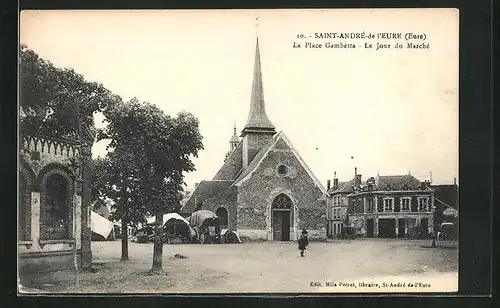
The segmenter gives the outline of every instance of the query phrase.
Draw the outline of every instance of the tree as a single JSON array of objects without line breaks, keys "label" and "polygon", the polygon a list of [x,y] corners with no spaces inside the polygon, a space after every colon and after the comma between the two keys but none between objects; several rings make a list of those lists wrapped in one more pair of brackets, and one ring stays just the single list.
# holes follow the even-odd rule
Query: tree
[{"label": "tree", "polygon": [[116,221],[121,220],[121,238],[122,244],[121,257],[121,261],[128,261],[128,236],[127,229],[130,223],[136,224],[145,222],[147,212],[141,201],[138,197],[141,188],[138,184],[137,170],[134,167],[133,153],[120,153],[115,151],[107,154],[106,158],[98,158],[94,160],[94,170],[92,183],[94,199],[111,199],[113,203],[112,207],[113,211],[110,219]]},{"label": "tree", "polygon": [[25,45],[21,45],[20,54],[20,130],[22,135],[46,135],[59,137],[78,138],[79,127],[93,127],[93,114],[103,109],[112,101],[120,100],[118,96],[114,95],[101,84],[86,81],[82,75],[77,73],[72,68],[57,68],[50,62],[42,59]]},{"label": "tree", "polygon": [[128,102],[110,104],[107,109],[103,112],[109,124],[98,133],[98,140],[105,139],[110,139],[109,148],[119,155],[125,155],[129,152],[128,168],[133,170],[136,207],[140,204],[144,211],[155,216],[155,236],[153,254],[153,263],[151,272],[158,272],[162,270],[162,250],[163,214],[173,211],[180,201],[183,181],[183,173],[195,170],[191,157],[196,157],[199,150],[203,149],[202,140],[199,130],[199,122],[191,113],[181,112],[175,117],[168,116],[159,108],[149,103],[141,103],[136,98]]}]

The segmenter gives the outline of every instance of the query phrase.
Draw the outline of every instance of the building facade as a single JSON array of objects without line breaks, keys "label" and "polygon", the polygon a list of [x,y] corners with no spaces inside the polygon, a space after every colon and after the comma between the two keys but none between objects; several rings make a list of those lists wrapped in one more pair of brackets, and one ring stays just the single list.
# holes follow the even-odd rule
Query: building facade
[{"label": "building facade", "polygon": [[202,209],[212,210],[220,217],[229,230],[237,230],[241,238],[280,241],[296,240],[302,228],[308,229],[311,239],[326,239],[325,221],[326,191],[305,163],[283,131],[278,133],[266,114],[265,107],[259,47],[257,40],[250,108],[248,119],[239,139],[234,133],[230,140],[230,152],[226,157],[222,166],[211,181],[203,181],[198,184],[181,210],[182,214]]},{"label": "building facade", "polygon": [[421,182],[411,175],[393,176],[379,176],[370,178],[363,184],[360,175],[356,175],[352,193],[348,195],[348,224],[356,229],[356,233],[361,236],[391,238],[428,238],[434,230],[434,192],[429,182]]},{"label": "building facade", "polygon": [[333,181],[333,186],[330,185],[330,180],[327,181],[327,190],[328,194],[326,220],[327,218],[327,237],[332,238],[336,238],[342,233],[342,229],[345,225],[347,215],[348,203],[348,197],[353,191],[353,187],[354,179],[347,182],[339,182],[335,174]]},{"label": "building facade", "polygon": [[20,273],[25,272],[37,272],[57,270],[73,266],[75,254],[80,268],[86,269],[91,267],[92,258],[90,244],[90,232],[89,208],[90,188],[88,184],[89,174],[88,162],[90,158],[90,146],[80,146],[75,142],[70,140],[42,137],[22,136],[20,140],[19,165],[18,242],[18,265]]}]

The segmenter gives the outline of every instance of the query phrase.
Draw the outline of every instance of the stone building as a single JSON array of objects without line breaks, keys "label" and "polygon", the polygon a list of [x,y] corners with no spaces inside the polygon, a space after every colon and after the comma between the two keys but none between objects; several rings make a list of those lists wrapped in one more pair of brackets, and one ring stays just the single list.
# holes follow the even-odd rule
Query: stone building
[{"label": "stone building", "polygon": [[421,182],[411,175],[370,177],[364,184],[360,174],[356,174],[352,188],[353,192],[348,195],[348,222],[350,226],[355,227],[358,234],[367,237],[379,237],[392,238],[397,237],[424,238],[429,236],[434,231],[434,192],[428,181]]},{"label": "stone building", "polygon": [[38,136],[21,136],[19,154],[18,249],[19,273],[57,270],[73,266],[75,251],[80,269],[90,269],[92,260],[90,240],[89,199],[90,197],[89,176],[90,145],[84,142],[81,147],[78,142],[66,139]]},{"label": "stone building", "polygon": [[305,163],[284,133],[277,133],[266,113],[261,68],[259,45],[257,40],[256,48],[250,110],[247,122],[240,136],[241,140],[234,134],[230,141],[230,153],[226,157],[222,166],[212,180],[199,183],[181,210],[182,213],[189,213],[199,209],[208,209],[213,211],[221,218],[228,229],[237,230],[242,238],[281,241],[296,240],[301,229],[307,229],[311,239],[324,239],[326,235],[325,225],[326,191]]},{"label": "stone building", "polygon": [[332,187],[330,179],[327,182],[327,192],[328,192],[326,217],[327,221],[327,237],[331,238],[335,238],[340,235],[345,224],[347,214],[348,202],[348,196],[353,192],[353,188],[354,178],[347,182],[339,182],[335,173]]}]

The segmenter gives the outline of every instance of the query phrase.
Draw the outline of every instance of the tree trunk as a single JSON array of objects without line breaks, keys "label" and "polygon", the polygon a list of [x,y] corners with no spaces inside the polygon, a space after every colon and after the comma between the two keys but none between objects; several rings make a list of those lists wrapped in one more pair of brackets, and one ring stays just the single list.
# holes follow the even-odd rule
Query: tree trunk
[{"label": "tree trunk", "polygon": [[157,272],[162,271],[162,264],[163,242],[163,214],[158,214],[157,212],[156,217],[155,235],[154,239],[153,258],[153,263],[152,267],[151,272]]},{"label": "tree trunk", "polygon": [[121,261],[129,261],[128,250],[128,234],[127,230],[128,220],[124,217],[122,217],[121,230],[122,254],[121,252]]}]

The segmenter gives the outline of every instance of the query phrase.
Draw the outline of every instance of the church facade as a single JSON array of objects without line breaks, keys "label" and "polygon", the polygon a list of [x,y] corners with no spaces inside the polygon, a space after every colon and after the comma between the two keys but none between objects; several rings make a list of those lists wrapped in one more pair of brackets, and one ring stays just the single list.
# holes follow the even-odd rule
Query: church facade
[{"label": "church facade", "polygon": [[247,122],[239,138],[236,134],[236,128],[230,142],[230,150],[222,166],[212,180],[199,183],[181,210],[186,215],[200,209],[212,210],[221,218],[224,226],[239,233],[242,238],[278,241],[292,241],[297,239],[300,231],[304,228],[308,231],[311,239],[326,239],[326,191],[288,139],[284,132],[278,133],[266,113],[261,68],[259,46],[257,40],[256,48],[250,110]]}]

